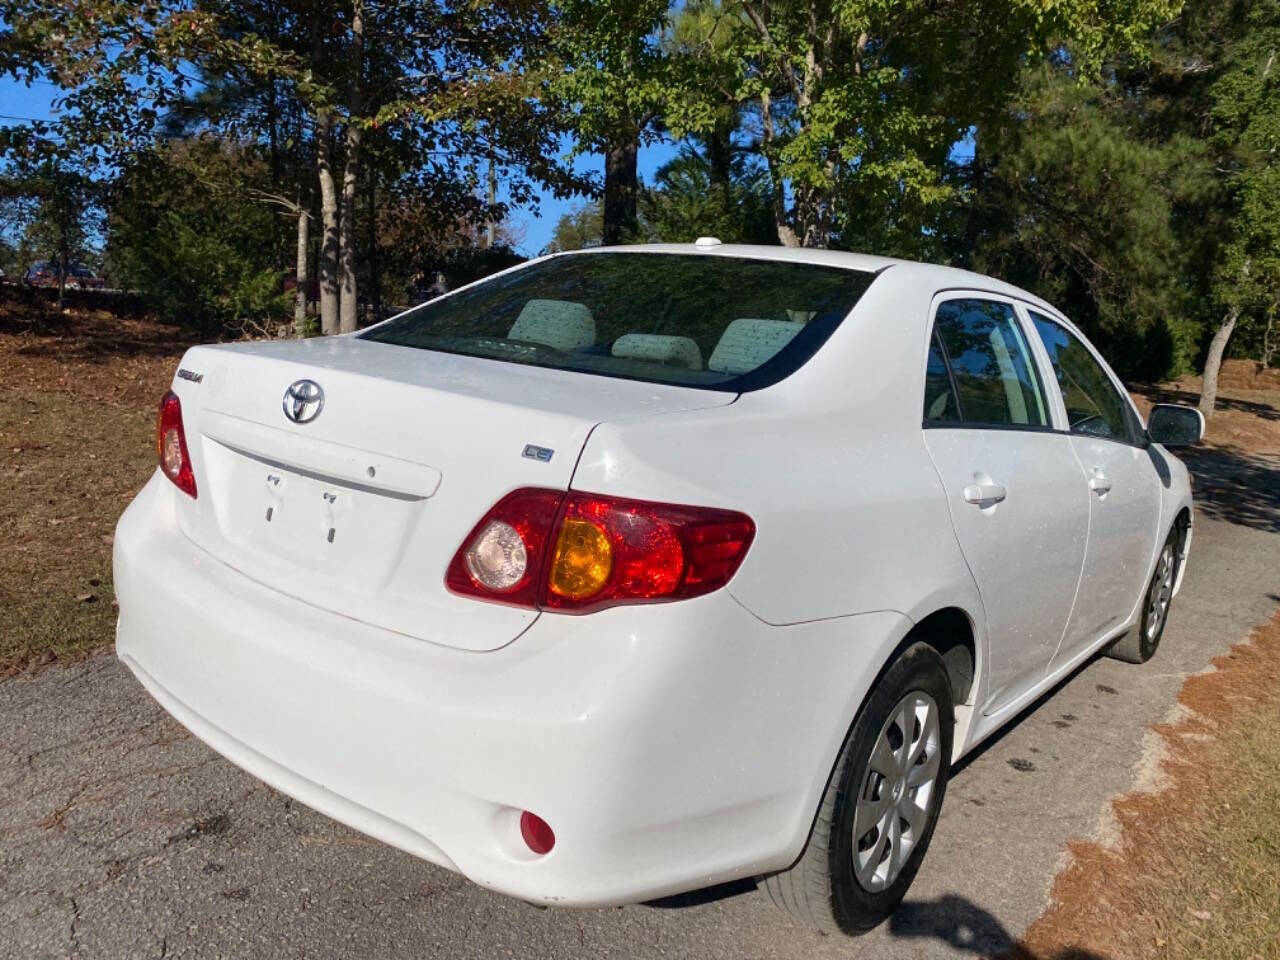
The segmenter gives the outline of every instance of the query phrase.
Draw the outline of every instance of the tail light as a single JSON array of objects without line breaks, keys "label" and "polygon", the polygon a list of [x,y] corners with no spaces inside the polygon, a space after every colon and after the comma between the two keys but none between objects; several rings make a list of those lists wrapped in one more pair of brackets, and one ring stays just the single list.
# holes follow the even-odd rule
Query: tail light
[{"label": "tail light", "polygon": [[527,488],[514,491],[499,501],[477,525],[454,558],[446,576],[446,585],[456,592],[523,606],[535,606],[540,569],[539,562],[545,551],[563,494],[555,491]]},{"label": "tail light", "polygon": [[186,443],[180,401],[174,391],[168,391],[161,400],[157,422],[156,440],[158,460],[161,471],[181,490],[193,498],[197,496],[194,474]]},{"label": "tail light", "polygon": [[618,604],[666,601],[702,595],[723,586],[735,574],[754,536],[754,522],[743,514],[727,510],[658,503],[575,492],[522,488],[501,499],[480,521],[457,552],[446,575],[447,586],[456,593],[489,600],[564,612],[582,613]]}]

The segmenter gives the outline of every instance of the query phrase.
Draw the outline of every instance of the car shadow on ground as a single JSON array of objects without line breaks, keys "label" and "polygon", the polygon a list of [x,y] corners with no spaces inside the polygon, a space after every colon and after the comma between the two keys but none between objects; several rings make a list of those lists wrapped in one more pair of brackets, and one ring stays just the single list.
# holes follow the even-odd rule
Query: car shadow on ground
[{"label": "car shadow on ground", "polygon": [[[905,941],[930,939],[940,941],[956,951],[978,957],[1014,960],[1112,960],[1105,956],[1081,947],[1068,948],[1049,956],[1030,953],[1022,947],[996,917],[967,898],[952,894],[946,894],[933,900],[904,902],[887,921],[887,930],[891,937]],[[648,902],[645,906],[661,909],[679,909],[698,906],[751,893],[757,888],[753,880],[741,880]]]},{"label": "car shadow on ground", "polygon": [[889,932],[897,939],[935,939],[944,942],[954,950],[983,958],[1006,958],[1010,960],[1112,960],[1104,955],[1081,947],[1069,947],[1050,955],[1034,954],[1019,945],[1004,926],[990,913],[966,898],[954,895],[943,895],[935,900],[904,902],[888,921]]}]

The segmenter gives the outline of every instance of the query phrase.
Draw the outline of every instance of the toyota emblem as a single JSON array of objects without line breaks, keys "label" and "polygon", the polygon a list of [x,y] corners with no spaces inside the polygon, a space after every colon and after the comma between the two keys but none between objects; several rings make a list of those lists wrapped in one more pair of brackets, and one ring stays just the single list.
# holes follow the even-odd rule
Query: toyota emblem
[{"label": "toyota emblem", "polygon": [[285,392],[282,405],[285,416],[290,420],[299,424],[309,423],[319,415],[324,405],[324,392],[318,383],[309,379],[302,379],[291,384]]}]

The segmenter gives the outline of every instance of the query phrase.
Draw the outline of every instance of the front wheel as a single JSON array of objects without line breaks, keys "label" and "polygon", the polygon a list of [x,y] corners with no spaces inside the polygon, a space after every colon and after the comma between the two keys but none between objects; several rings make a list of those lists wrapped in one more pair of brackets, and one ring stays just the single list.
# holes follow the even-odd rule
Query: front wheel
[{"label": "front wheel", "polygon": [[1139,624],[1110,646],[1105,653],[1112,658],[1136,664],[1145,663],[1154,656],[1165,629],[1179,569],[1180,557],[1178,549],[1179,531],[1175,525],[1163,546],[1150,582],[1143,598],[1143,611]]},{"label": "front wheel", "polygon": [[889,666],[869,695],[847,737],[826,790],[805,851],[791,869],[764,878],[762,885],[773,901],[809,927],[852,934],[867,932],[888,917],[905,895],[921,863],[936,824],[949,774],[954,722],[951,690],[945,665],[934,647],[916,642]]}]

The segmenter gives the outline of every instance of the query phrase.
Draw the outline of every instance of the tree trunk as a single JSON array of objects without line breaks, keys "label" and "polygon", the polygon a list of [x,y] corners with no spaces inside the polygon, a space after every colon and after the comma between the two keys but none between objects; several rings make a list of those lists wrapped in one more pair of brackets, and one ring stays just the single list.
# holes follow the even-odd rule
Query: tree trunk
[{"label": "tree trunk", "polygon": [[736,126],[736,115],[728,109],[722,111],[723,116],[718,115],[712,128],[706,135],[706,145],[709,169],[710,185],[713,191],[718,190],[723,192],[723,196],[728,196],[731,183],[733,150],[732,135]]},{"label": "tree trunk", "polygon": [[496,238],[496,224],[493,211],[496,204],[497,178],[495,163],[491,156],[488,167],[488,187],[487,202],[488,206],[486,228],[486,249],[491,249],[495,246]]},{"label": "tree trunk", "polygon": [[361,86],[364,49],[364,0],[355,0],[351,26],[352,40],[348,94],[348,119],[345,132],[346,155],[343,174],[340,222],[339,276],[340,280],[340,330],[344,333],[356,332],[358,326],[358,311],[356,214],[360,157],[363,129],[359,122],[360,113],[363,107]]},{"label": "tree trunk", "polygon": [[367,264],[370,289],[369,294],[374,323],[383,320],[381,273],[378,251],[377,212],[377,182],[371,169],[366,172],[367,192]]},{"label": "tree trunk", "polygon": [[1207,418],[1211,416],[1215,410],[1219,373],[1224,353],[1239,316],[1239,306],[1232,306],[1224,317],[1222,323],[1215,332],[1210,344],[1205,363],[1199,407],[1202,414]]},{"label": "tree trunk", "polygon": [[771,182],[772,203],[776,229],[779,243],[787,247],[800,247],[800,241],[789,220],[783,183],[773,154],[774,130],[771,99],[770,93],[766,90],[761,93],[761,110],[764,152]]},{"label": "tree trunk", "polygon": [[[316,263],[319,297],[320,330],[323,335],[337,334],[339,327],[339,289],[337,279],[339,243],[337,198],[332,163],[333,116],[328,106],[321,106],[316,110],[314,140],[315,144],[315,164],[320,196],[320,217],[321,239]],[[326,20],[323,7],[318,5],[313,9],[311,25],[312,42],[311,61],[312,70],[319,75],[325,52]]]},{"label": "tree trunk", "polygon": [[637,165],[638,155],[638,134],[634,131],[628,131],[607,144],[605,155],[605,179],[603,217],[603,241],[606,246],[622,243],[637,233],[637,209],[638,187]]},{"label": "tree trunk", "polygon": [[340,294],[340,332],[345,333],[354,332],[358,327],[357,244],[357,205],[359,158],[362,134],[360,127],[349,121],[346,132],[346,159],[343,176],[340,222],[340,241],[338,267]]},{"label": "tree trunk", "polygon": [[316,122],[316,161],[321,201],[321,224],[322,234],[318,269],[321,333],[327,336],[339,332],[339,311],[340,289],[338,279],[338,266],[340,243],[337,195],[332,168],[332,118],[327,109],[322,108]]},{"label": "tree trunk", "polygon": [[310,216],[309,211],[299,202],[297,213],[296,244],[296,260],[295,265],[296,283],[294,307],[294,319],[295,335],[300,337],[305,334],[309,284],[308,267],[309,226]]},{"label": "tree trunk", "polygon": [[1272,340],[1276,312],[1280,307],[1280,303],[1273,303],[1268,313],[1267,323],[1263,333],[1263,340],[1262,361],[1264,370],[1269,369],[1271,365],[1271,360],[1277,348]]},{"label": "tree trunk", "polygon": [[66,281],[69,260],[65,248],[60,254],[60,263],[57,302],[56,306],[59,312],[64,309]]}]

